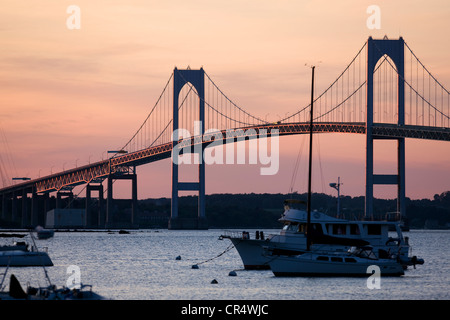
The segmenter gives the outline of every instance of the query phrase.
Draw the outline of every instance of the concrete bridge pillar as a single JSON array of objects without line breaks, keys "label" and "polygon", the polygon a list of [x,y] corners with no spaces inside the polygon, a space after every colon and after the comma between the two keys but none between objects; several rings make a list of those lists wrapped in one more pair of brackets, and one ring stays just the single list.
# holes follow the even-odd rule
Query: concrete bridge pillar
[{"label": "concrete bridge pillar", "polygon": [[400,217],[404,217],[406,213],[405,198],[405,138],[398,138],[397,141],[397,175],[378,174],[374,174],[374,156],[373,145],[375,139],[386,139],[373,134],[373,98],[374,94],[373,89],[373,74],[378,61],[385,55],[391,58],[397,68],[398,78],[398,115],[397,124],[402,127],[405,123],[405,104],[404,81],[404,41],[401,37],[397,40],[391,40],[385,39],[379,40],[375,40],[370,37],[367,46],[367,101],[366,124],[366,188],[365,215],[367,219],[373,218],[373,185],[397,185],[397,198],[398,202],[397,207]]},{"label": "concrete bridge pillar", "polygon": [[114,208],[113,199],[113,180],[131,180],[132,184],[131,214],[130,221],[130,228],[138,228],[137,219],[138,210],[137,191],[137,177],[136,173],[127,174],[112,174],[108,176],[107,181],[107,201],[106,208],[105,227],[110,228],[115,226],[115,221],[114,223],[116,213]]},{"label": "concrete bridge pillar", "polygon": [[7,214],[6,215],[7,209],[7,200],[6,193],[3,193],[2,196],[2,209],[1,218],[2,220],[6,220]]},{"label": "concrete bridge pillar", "polygon": [[35,227],[40,224],[39,223],[38,215],[39,209],[39,198],[40,198],[35,191],[35,190],[34,186],[32,189],[31,202],[31,224],[34,228]]},{"label": "concrete bridge pillar", "polygon": [[72,209],[73,193],[72,191],[59,191],[57,192],[56,201],[56,209],[60,209],[63,208],[63,202],[62,204],[63,197],[66,197],[68,199],[68,203],[66,207],[70,209],[71,207]]},{"label": "concrete bridge pillar", "polygon": [[[85,222],[85,226],[89,228],[94,227],[105,226],[105,217],[103,207],[104,198],[103,197],[103,193],[104,189],[102,184],[94,185],[89,183],[86,188],[86,207]],[[92,191],[98,191],[98,201],[97,212],[95,213],[92,212],[92,194],[91,196]]]},{"label": "concrete bridge pillar", "polygon": [[[169,229],[208,229],[205,211],[205,164],[203,160],[203,146],[197,151],[193,151],[199,153],[198,176],[198,182],[179,182],[178,152],[173,152],[172,163],[172,188],[171,211],[171,216],[169,222]],[[205,130],[204,123],[205,123],[204,100],[205,93],[204,84],[204,71],[202,68],[199,70],[179,70],[175,67],[174,74],[173,111],[173,131],[174,133],[173,150],[177,151],[179,122],[179,95],[182,88],[189,82],[195,89],[199,97],[199,115],[200,127],[194,135],[203,135]],[[198,215],[196,219],[188,219],[179,217],[178,204],[179,191],[198,191]]]},{"label": "concrete bridge pillar", "polygon": [[11,205],[11,220],[12,222],[16,222],[17,220],[17,199],[16,194],[13,190],[12,194]]}]

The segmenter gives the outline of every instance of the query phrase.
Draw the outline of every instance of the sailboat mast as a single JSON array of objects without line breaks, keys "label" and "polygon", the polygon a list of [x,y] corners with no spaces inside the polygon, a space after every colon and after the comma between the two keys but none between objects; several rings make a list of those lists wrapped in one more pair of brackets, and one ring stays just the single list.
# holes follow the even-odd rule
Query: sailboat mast
[{"label": "sailboat mast", "polygon": [[311,196],[312,174],[312,160],[313,128],[313,112],[314,90],[314,74],[315,66],[312,66],[312,75],[311,98],[311,102],[310,125],[310,134],[309,157],[309,171],[308,184],[307,207],[307,225],[306,229],[307,235],[307,250],[310,251],[311,239],[310,237],[311,233]]}]

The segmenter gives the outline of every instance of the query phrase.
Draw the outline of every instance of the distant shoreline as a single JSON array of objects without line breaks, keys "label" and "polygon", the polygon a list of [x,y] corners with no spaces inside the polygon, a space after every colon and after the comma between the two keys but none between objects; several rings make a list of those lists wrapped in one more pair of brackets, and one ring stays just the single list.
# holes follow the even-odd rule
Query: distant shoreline
[{"label": "distant shoreline", "polygon": [[[112,229],[104,229],[74,228],[54,229],[48,228],[48,229],[58,233],[68,233],[83,232],[88,233],[93,232],[118,233],[121,231],[125,231],[129,233],[134,233],[146,231],[151,231],[158,232],[161,230],[169,230],[168,228],[140,228],[134,229],[130,228]],[[231,227],[227,228],[217,227],[211,227],[206,230],[261,230],[259,229],[268,230],[278,230],[282,228],[272,228],[250,227]],[[0,238],[2,238],[2,235],[10,233],[15,234],[23,233],[25,236],[31,232],[35,232],[34,230],[24,229],[0,229]],[[449,231],[450,228],[439,228],[435,229],[417,228],[410,228],[409,232],[410,231]],[[183,230],[170,230],[172,231],[201,231],[203,230],[191,229],[187,229]],[[409,231],[403,231],[404,234]]]}]

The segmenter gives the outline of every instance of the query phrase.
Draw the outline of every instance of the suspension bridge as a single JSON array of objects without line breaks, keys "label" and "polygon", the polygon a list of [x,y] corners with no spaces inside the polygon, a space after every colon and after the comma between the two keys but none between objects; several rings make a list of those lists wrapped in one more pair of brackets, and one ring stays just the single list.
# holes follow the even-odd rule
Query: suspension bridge
[{"label": "suspension bridge", "polygon": [[[137,225],[137,180],[136,167],[171,157],[174,150],[193,153],[202,153],[204,149],[219,143],[234,143],[243,139],[249,139],[309,133],[311,104],[300,106],[292,115],[271,122],[250,113],[232,101],[203,69],[196,70],[175,68],[150,112],[133,136],[111,158],[97,162],[8,186],[0,188],[1,216],[3,220],[20,221],[22,226],[43,225],[48,206],[49,194],[56,192],[56,208],[61,207],[61,197],[73,197],[72,189],[76,186],[85,185],[86,197],[85,227],[112,227],[114,219],[113,194],[113,182],[118,179],[132,180],[131,225]],[[365,215],[370,218],[373,213],[373,185],[397,185],[397,210],[401,216],[405,216],[405,138],[450,141],[450,93],[424,65],[403,38],[393,40],[385,39],[368,39],[345,68],[323,93],[314,96],[313,133],[341,133],[364,134],[366,138],[366,162]],[[205,161],[198,161],[198,181],[184,182],[179,180],[179,166],[176,161],[172,161],[172,188],[170,228],[207,228],[205,209]],[[396,174],[374,174],[373,140],[397,140],[398,170]],[[192,221],[185,221],[178,215],[178,193],[187,190],[198,192],[198,217]],[[99,206],[98,212],[92,212],[90,205],[92,191],[98,191],[100,204],[106,191],[106,210]],[[194,133],[187,136],[180,137],[179,132]],[[103,184],[107,180],[106,190]]]}]

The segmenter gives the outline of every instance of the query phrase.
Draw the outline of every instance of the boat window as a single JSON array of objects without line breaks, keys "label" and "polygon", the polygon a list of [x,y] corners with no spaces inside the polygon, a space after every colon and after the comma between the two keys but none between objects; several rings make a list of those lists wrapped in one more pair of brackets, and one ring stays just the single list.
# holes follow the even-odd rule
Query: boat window
[{"label": "boat window", "polygon": [[381,235],[381,225],[373,225],[369,224],[368,227],[368,235]]},{"label": "boat window", "polygon": [[341,257],[331,257],[331,261],[334,262],[342,262],[343,261]]},{"label": "boat window", "polygon": [[345,262],[357,263],[355,262],[357,261],[353,258],[345,258]]},{"label": "boat window", "polygon": [[297,231],[301,233],[305,233],[306,231],[306,224],[299,224],[298,227]]},{"label": "boat window", "polygon": [[360,235],[360,233],[359,226],[356,224],[350,224],[350,234],[353,235]]},{"label": "boat window", "polygon": [[328,261],[328,257],[326,256],[318,256],[316,259],[316,260],[321,261]]},{"label": "boat window", "polygon": [[346,233],[346,225],[340,224],[333,224],[332,233],[336,235],[345,235]]},{"label": "boat window", "polygon": [[323,230],[321,224],[315,223],[311,225],[312,229],[311,233],[317,235],[321,235],[323,234]]},{"label": "boat window", "polygon": [[286,224],[283,228],[283,230],[288,231],[286,230],[293,231],[297,231],[298,227],[298,224],[296,223],[288,223],[290,224]]}]

